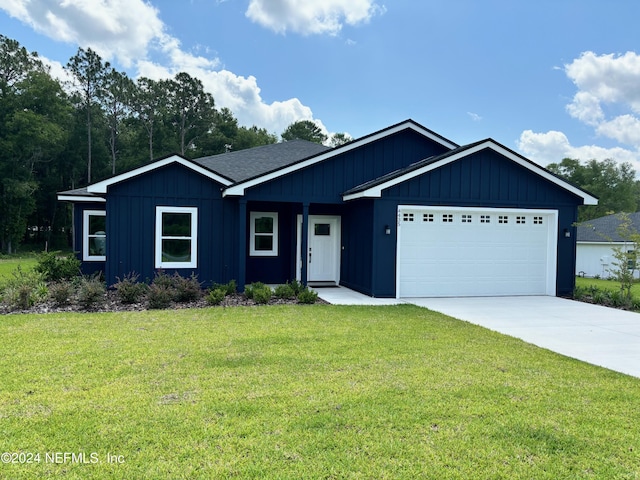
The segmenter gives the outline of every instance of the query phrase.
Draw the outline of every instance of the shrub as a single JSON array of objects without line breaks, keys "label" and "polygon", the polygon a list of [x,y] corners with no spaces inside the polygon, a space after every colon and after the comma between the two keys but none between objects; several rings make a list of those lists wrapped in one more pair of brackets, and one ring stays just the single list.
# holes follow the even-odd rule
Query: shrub
[{"label": "shrub", "polygon": [[34,269],[38,273],[42,274],[45,281],[56,281],[64,279],[68,280],[80,275],[80,268],[81,262],[73,254],[69,254],[64,257],[60,256],[60,252],[43,252],[38,257],[37,263]]},{"label": "shrub", "polygon": [[140,275],[132,273],[127,275],[123,279],[117,278],[118,282],[114,284],[118,298],[122,303],[129,304],[138,303],[148,290],[148,285],[138,281]]},{"label": "shrub", "polygon": [[237,280],[233,279],[226,284],[226,295],[234,295],[237,291],[237,286],[236,281]]},{"label": "shrub", "polygon": [[104,282],[101,281],[98,276],[94,276],[90,277],[83,277],[78,287],[78,303],[84,310],[91,310],[99,306],[104,303],[106,288]]},{"label": "shrub", "polygon": [[299,293],[300,293],[306,288],[302,283],[295,279],[290,281],[289,284],[293,291],[295,297],[297,297]]},{"label": "shrub", "polygon": [[258,290],[263,289],[266,285],[261,282],[253,282],[253,283],[249,285],[245,285],[245,291],[244,291],[246,298],[251,299],[253,299],[255,291]]},{"label": "shrub", "polygon": [[275,297],[282,299],[287,299],[294,298],[296,295],[294,290],[290,284],[287,283],[282,285],[278,285],[275,289],[274,293]]},{"label": "shrub", "polygon": [[174,300],[177,302],[188,302],[198,300],[202,294],[202,290],[201,283],[197,280],[197,275],[193,274],[187,278],[181,276],[176,272],[172,278],[174,291]]},{"label": "shrub", "polygon": [[298,302],[304,304],[313,304],[317,301],[318,297],[317,292],[310,290],[306,287],[297,295]]},{"label": "shrub", "polygon": [[2,286],[1,290],[3,293],[3,301],[12,309],[27,309],[35,304],[45,300],[48,293],[47,287],[43,280],[43,275],[33,270],[23,271],[19,265],[11,276]]},{"label": "shrub", "polygon": [[272,291],[270,287],[266,285],[262,284],[262,286],[258,288],[254,288],[253,295],[253,300],[258,304],[267,304],[270,300],[272,296]]},{"label": "shrub", "polygon": [[168,308],[173,300],[174,296],[173,288],[162,283],[158,284],[156,283],[152,283],[148,290],[147,297],[148,309],[164,309]]},{"label": "shrub", "polygon": [[219,287],[214,289],[210,289],[206,297],[207,303],[211,305],[220,305],[226,296],[227,292],[226,288],[221,288]]},{"label": "shrub", "polygon": [[61,280],[61,281],[54,283],[49,286],[49,298],[53,301],[55,305],[59,306],[63,306],[67,305],[71,303],[71,297],[73,296],[75,289],[73,283],[67,280]]}]

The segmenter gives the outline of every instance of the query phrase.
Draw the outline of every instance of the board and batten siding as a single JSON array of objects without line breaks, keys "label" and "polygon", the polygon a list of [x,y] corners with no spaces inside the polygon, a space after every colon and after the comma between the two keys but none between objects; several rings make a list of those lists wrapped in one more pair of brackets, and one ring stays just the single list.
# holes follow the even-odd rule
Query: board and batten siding
[{"label": "board and batten siding", "polygon": [[[558,210],[558,236],[557,295],[566,296],[572,294],[575,284],[575,230],[573,226],[577,219],[577,206],[582,203],[576,196],[527,170],[491,150],[479,152],[384,190],[381,198],[377,200],[374,215],[377,225],[373,232],[382,231],[381,224],[394,225],[393,242],[396,240],[397,205],[418,205],[435,206],[552,209]],[[395,267],[377,259],[372,272],[373,291],[379,294],[395,293]],[[395,258],[397,246],[377,233],[375,238],[373,257],[380,260],[385,255]],[[564,229],[569,231],[570,237],[565,237]]]},{"label": "board and batten siding", "polygon": [[401,132],[310,166],[249,188],[245,194],[248,200],[286,201],[316,203],[342,203],[342,194],[349,189],[426,158],[446,152],[447,148],[410,130]]},{"label": "board and batten siding", "polygon": [[[137,273],[143,279],[152,279],[156,271],[154,258],[156,206],[198,207],[198,249],[197,268],[179,269],[179,273],[185,277],[194,272],[205,285],[214,282],[225,282],[235,277],[237,266],[237,202],[225,201],[221,194],[221,185],[178,164],[172,164],[153,171],[153,175],[141,175],[111,186],[108,193],[107,212],[108,232],[118,232],[110,235],[107,248],[106,276],[107,284],[111,285],[128,274]],[[166,273],[172,274],[175,270],[167,269]]]}]

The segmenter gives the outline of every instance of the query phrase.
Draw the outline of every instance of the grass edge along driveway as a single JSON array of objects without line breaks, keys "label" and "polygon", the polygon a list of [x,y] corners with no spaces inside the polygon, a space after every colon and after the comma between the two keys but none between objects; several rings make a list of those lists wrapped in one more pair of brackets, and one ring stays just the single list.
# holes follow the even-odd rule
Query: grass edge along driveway
[{"label": "grass edge along driveway", "polygon": [[16,452],[16,462],[0,463],[1,478],[368,478],[637,478],[640,474],[640,380],[561,356],[441,314],[413,306],[355,307],[317,305],[96,314],[9,315],[0,319],[0,439],[2,452]]}]

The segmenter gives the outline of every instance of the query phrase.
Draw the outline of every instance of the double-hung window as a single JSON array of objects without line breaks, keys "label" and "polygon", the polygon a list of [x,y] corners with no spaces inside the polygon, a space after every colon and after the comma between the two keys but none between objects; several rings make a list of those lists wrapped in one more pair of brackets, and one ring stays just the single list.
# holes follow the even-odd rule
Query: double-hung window
[{"label": "double-hung window", "polygon": [[197,268],[197,224],[198,216],[196,207],[178,207],[156,206],[155,268]]},{"label": "double-hung window", "polygon": [[102,210],[85,210],[83,213],[83,261],[106,261],[106,212]]},{"label": "double-hung window", "polygon": [[275,212],[250,212],[250,256],[278,256],[278,214]]}]

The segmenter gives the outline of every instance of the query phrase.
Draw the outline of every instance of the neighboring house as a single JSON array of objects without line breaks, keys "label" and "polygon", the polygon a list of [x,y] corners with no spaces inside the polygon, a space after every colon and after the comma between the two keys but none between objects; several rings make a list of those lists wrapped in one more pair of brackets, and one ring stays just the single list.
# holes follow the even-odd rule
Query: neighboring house
[{"label": "neighboring house", "polygon": [[617,267],[612,263],[616,261],[614,254],[616,249],[631,251],[635,248],[633,242],[620,235],[620,229],[623,219],[629,219],[629,232],[640,233],[640,212],[628,214],[613,214],[582,222],[577,228],[576,275],[591,277],[599,276],[605,279],[611,275],[610,271]]},{"label": "neighboring house", "polygon": [[75,246],[86,272],[103,270],[109,286],[132,271],[147,279],[159,270],[189,275],[193,272],[206,284],[234,279],[241,287],[249,282],[281,283],[293,279],[320,285],[342,285],[375,297],[523,295],[570,295],[575,285],[575,224],[578,205],[598,203],[596,198],[491,139],[462,147],[412,121],[408,120],[332,149],[305,141],[291,141],[191,160],[175,154],[84,188],[59,193],[57,199],[74,203]]}]

